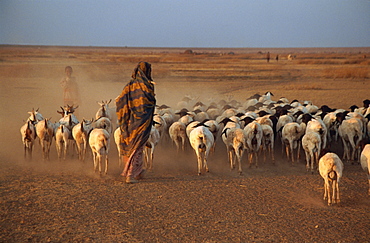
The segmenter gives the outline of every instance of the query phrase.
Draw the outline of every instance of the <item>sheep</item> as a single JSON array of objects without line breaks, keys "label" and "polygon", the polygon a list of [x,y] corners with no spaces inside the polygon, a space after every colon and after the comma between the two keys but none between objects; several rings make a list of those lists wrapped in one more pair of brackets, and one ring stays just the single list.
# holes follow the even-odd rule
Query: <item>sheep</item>
[{"label": "sheep", "polygon": [[361,153],[361,166],[363,170],[364,170],[367,175],[367,177],[369,184],[369,188],[368,193],[370,196],[370,144],[366,144]]},{"label": "sheep", "polygon": [[53,124],[48,120],[50,119],[45,118],[45,119],[38,122],[35,127],[37,136],[39,139],[40,144],[42,148],[43,155],[43,159],[49,159],[49,155],[50,149],[52,143],[52,139],[54,135],[54,133]]},{"label": "sheep", "polygon": [[328,134],[327,128],[323,121],[320,119],[311,119],[311,120],[307,122],[306,131],[306,133],[310,131],[313,131],[319,134],[321,138],[322,148],[323,149],[325,149],[327,146],[327,132]]},{"label": "sheep", "polygon": [[234,127],[230,128],[227,128],[223,131],[224,137],[223,141],[226,146],[229,161],[231,170],[235,168],[236,160],[238,161],[238,171],[241,176],[242,172],[242,168],[241,161],[246,145],[245,141],[246,133],[243,129]]},{"label": "sheep", "polygon": [[184,123],[177,121],[178,122],[174,122],[169,128],[169,135],[171,139],[175,144],[178,152],[180,151],[180,147],[183,152],[185,149],[185,142],[187,138],[186,131],[186,126]]},{"label": "sheep", "polygon": [[184,111],[184,109],[180,111],[175,113],[176,115],[180,115],[180,117],[178,121],[184,123],[187,127],[187,125],[195,119],[193,119],[194,115],[192,113],[188,112],[189,111],[185,109]]},{"label": "sheep", "polygon": [[202,175],[201,174],[202,169],[205,169],[207,173],[209,170],[207,163],[208,156],[214,142],[214,139],[212,134],[209,130],[209,129],[204,126],[204,124],[200,123],[195,129],[191,131],[189,139],[190,143],[196,154],[198,163],[198,175]]},{"label": "sheep", "polygon": [[[282,134],[282,130],[285,125],[289,123],[293,122],[293,117],[289,115],[285,114],[286,115],[280,115],[277,122],[276,126],[277,138],[278,136],[280,140],[282,145],[284,144]],[[284,152],[284,146],[282,146],[282,152]]]},{"label": "sheep", "polygon": [[101,175],[102,173],[102,160],[105,155],[105,168],[104,173],[106,176],[108,169],[108,156],[110,144],[110,134],[106,129],[100,128],[96,128],[91,131],[89,138],[89,144],[93,154],[94,170],[96,173],[98,170]]},{"label": "sheep", "polygon": [[311,131],[306,133],[305,134],[302,138],[302,148],[304,149],[306,157],[306,169],[308,172],[311,168],[311,173],[313,173],[314,169],[314,165],[318,165],[319,154],[321,153],[321,138],[319,134]]},{"label": "sheep", "polygon": [[210,105],[207,109],[206,111],[209,117],[209,119],[214,120],[219,116],[220,116],[220,111],[218,107],[213,105],[214,106]]},{"label": "sheep", "polygon": [[95,118],[95,119],[99,119],[101,117],[106,117],[110,119],[111,121],[112,119],[112,117],[110,112],[109,105],[112,100],[111,98],[109,101],[96,102],[100,105],[100,107],[96,113]]},{"label": "sheep", "polygon": [[261,125],[255,121],[248,123],[244,128],[246,143],[249,155],[249,167],[251,167],[253,160],[254,157],[255,159],[255,166],[258,167],[258,153],[260,149],[262,142],[263,133]]},{"label": "sheep", "polygon": [[214,137],[214,144],[211,151],[214,152],[218,135],[219,133],[220,127],[218,123],[214,120],[209,120],[205,119],[207,120],[202,121],[207,127],[213,135]]},{"label": "sheep", "polygon": [[36,138],[36,132],[35,127],[32,122],[32,120],[28,120],[20,129],[21,136],[22,138],[22,142],[24,146],[24,158],[27,158],[27,153],[29,159],[32,159],[32,153],[34,142],[34,141]]},{"label": "sheep", "polygon": [[197,125],[201,123],[202,122],[197,121],[193,121],[189,123],[186,127],[186,134],[189,139],[191,131],[195,129],[197,126]]},{"label": "sheep", "polygon": [[262,124],[261,123],[261,127],[263,132],[262,143],[262,147],[264,154],[264,162],[266,162],[266,157],[267,152],[269,154],[273,164],[275,164],[274,149],[274,132],[271,126],[270,125]]},{"label": "sheep", "polygon": [[[358,145],[363,136],[362,131],[363,133],[362,123],[359,119],[355,118],[349,118],[351,119],[344,120],[341,122],[338,128],[338,133],[342,140],[344,149],[343,160],[347,159],[348,161],[352,161],[352,164],[355,160],[355,154],[358,147]],[[359,160],[359,155],[358,158]]]},{"label": "sheep", "polygon": [[206,119],[209,119],[209,116],[207,112],[203,111],[198,108],[199,109],[194,110],[193,112],[195,113],[194,120],[201,122],[202,121]]},{"label": "sheep", "polygon": [[304,123],[299,124],[296,122],[290,122],[283,127],[282,132],[282,141],[283,147],[285,147],[286,154],[288,159],[290,159],[293,164],[295,163],[295,159],[294,152],[295,148],[297,151],[297,159],[301,158],[300,157],[300,153],[301,139],[304,134],[305,134],[306,124]]},{"label": "sheep", "polygon": [[159,142],[160,138],[160,134],[157,128],[154,126],[155,122],[154,120],[153,123],[151,130],[150,135],[147,141],[144,149],[145,157],[145,162],[146,167],[148,170],[152,170],[153,168],[154,151],[156,146]]},{"label": "sheep", "polygon": [[56,129],[55,136],[55,142],[59,161],[60,160],[63,158],[65,161],[68,148],[68,142],[70,135],[71,137],[71,132],[66,125],[62,124]]},{"label": "sheep", "polygon": [[339,182],[343,172],[344,166],[338,155],[334,153],[329,152],[319,159],[319,172],[324,180],[324,195],[323,199],[328,201],[328,205],[330,206],[335,203],[340,204],[340,199]]},{"label": "sheep", "polygon": [[83,119],[82,122],[74,126],[72,130],[72,136],[75,141],[77,148],[78,153],[78,157],[80,161],[85,161],[85,159],[87,148],[88,138],[89,134],[92,129],[92,125],[93,119],[91,120],[87,120]]}]

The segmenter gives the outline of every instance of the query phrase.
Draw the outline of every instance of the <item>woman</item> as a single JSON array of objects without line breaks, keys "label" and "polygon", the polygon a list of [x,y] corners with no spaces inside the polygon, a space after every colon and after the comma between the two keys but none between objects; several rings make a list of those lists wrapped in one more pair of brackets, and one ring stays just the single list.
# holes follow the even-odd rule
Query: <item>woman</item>
[{"label": "woman", "polygon": [[150,134],[155,106],[156,103],[154,91],[154,83],[151,77],[151,64],[144,62],[139,62],[132,75],[132,79],[123,89],[122,93],[116,99],[117,115],[118,121],[121,131],[120,144],[121,148],[121,152],[123,156],[125,165],[122,175],[126,177],[126,183],[136,183],[142,176],[144,172],[143,165],[143,151]]}]

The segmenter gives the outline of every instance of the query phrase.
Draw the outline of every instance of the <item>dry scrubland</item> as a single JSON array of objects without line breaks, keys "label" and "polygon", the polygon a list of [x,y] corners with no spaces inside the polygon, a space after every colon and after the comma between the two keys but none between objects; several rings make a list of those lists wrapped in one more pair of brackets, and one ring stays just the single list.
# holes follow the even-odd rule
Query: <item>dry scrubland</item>
[{"label": "dry scrubland", "polygon": [[[81,89],[82,101],[77,114],[80,119],[93,117],[98,108],[97,101],[114,99],[129,79],[132,71],[138,61],[152,62],[153,77],[156,82],[157,103],[174,106],[186,95],[190,95],[206,103],[223,99],[229,101],[233,99],[242,102],[251,95],[271,91],[276,99],[283,96],[289,99],[308,100],[319,106],[326,104],[331,107],[348,109],[353,103],[361,107],[363,99],[370,98],[370,48],[280,49],[192,49],[193,53],[186,54],[186,49],[55,47],[0,46],[1,111],[0,184],[1,242],[89,242],[319,242],[368,242],[370,238],[370,199],[366,194],[368,186],[365,175],[359,165],[345,164],[344,175],[340,185],[342,194],[342,206],[329,207],[322,201],[323,182],[318,174],[306,174],[303,160],[293,167],[281,155],[279,147],[275,151],[278,159],[275,166],[268,161],[255,168],[248,169],[244,157],[244,173],[241,177],[234,171],[229,170],[224,145],[219,143],[214,154],[210,158],[210,174],[196,176],[196,159],[193,151],[189,150],[176,156],[174,148],[159,145],[154,162],[154,169],[140,184],[128,185],[123,183],[117,163],[117,153],[112,142],[110,158],[110,167],[107,177],[98,177],[92,171],[92,160],[90,155],[85,163],[77,161],[75,157],[61,162],[56,160],[55,144],[52,145],[51,161],[42,161],[40,147],[36,145],[33,161],[24,161],[19,129],[27,117],[27,112],[36,107],[43,115],[55,121],[60,118],[56,111],[62,104],[62,94],[59,82],[64,75],[64,66],[71,65]],[[265,57],[268,50],[271,54],[271,61],[267,64]],[[293,61],[287,61],[287,54],[297,55]],[[335,148],[341,157],[341,145]],[[274,60],[278,53],[279,61]]]}]

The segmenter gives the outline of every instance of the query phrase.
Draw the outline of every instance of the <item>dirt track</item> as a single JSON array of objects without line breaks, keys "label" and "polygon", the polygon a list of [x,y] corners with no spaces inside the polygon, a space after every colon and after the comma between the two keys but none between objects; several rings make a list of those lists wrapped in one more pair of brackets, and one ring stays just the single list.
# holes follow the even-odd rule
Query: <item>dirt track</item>
[{"label": "dirt track", "polygon": [[[323,66],[293,63],[289,69],[287,61],[268,66],[254,55],[248,58],[237,55],[218,58],[214,55],[186,57],[176,54],[131,54],[132,61],[123,62],[118,54],[86,49],[83,61],[81,50],[68,50],[60,53],[53,50],[34,49],[22,52],[17,49],[12,52],[3,47],[0,65],[0,78],[5,87],[1,89],[1,108],[9,117],[1,116],[1,140],[0,161],[2,169],[0,173],[1,199],[0,207],[1,219],[0,242],[220,242],[368,242],[370,238],[370,198],[367,194],[368,185],[365,174],[357,164],[345,163],[344,175],[341,182],[341,206],[328,207],[323,200],[323,181],[318,174],[312,175],[306,172],[303,160],[292,167],[280,154],[280,148],[276,147],[277,165],[272,165],[271,161],[261,162],[258,168],[243,166],[243,176],[229,170],[224,144],[218,143],[215,154],[210,157],[210,173],[200,176],[196,175],[196,157],[189,147],[185,153],[176,154],[172,146],[159,145],[155,156],[154,171],[147,173],[146,178],[138,184],[128,185],[123,183],[117,163],[117,153],[112,142],[108,176],[100,177],[93,173],[91,155],[84,164],[74,158],[61,162],[57,161],[54,143],[52,148],[51,161],[42,161],[40,147],[36,145],[33,161],[24,161],[19,129],[27,117],[27,110],[39,107],[44,116],[57,119],[56,110],[60,107],[61,93],[58,84],[65,65],[74,64],[76,77],[83,85],[84,103],[81,107],[80,116],[89,118],[93,116],[98,107],[96,100],[115,98],[123,86],[122,80],[128,80],[137,59],[152,59],[154,77],[158,85],[156,89],[158,104],[175,102],[186,94],[197,95],[194,87],[202,87],[209,82],[210,75],[202,77],[209,70],[223,69],[223,77],[211,77],[224,80],[213,84],[213,89],[202,93],[199,98],[210,98],[212,93],[220,97],[242,100],[257,92],[272,91],[276,97],[284,96],[288,98],[306,97],[318,105],[326,104],[346,109],[353,104],[361,105],[363,99],[368,98],[370,87],[368,78],[339,79],[316,79],[313,74]],[[247,59],[249,74],[254,75],[252,70],[259,71],[259,82],[247,79],[239,80],[238,75],[243,71],[238,63]],[[354,59],[355,54],[339,54],[349,58]],[[4,125],[10,119],[12,125],[7,129]],[[341,145],[334,147],[341,156]],[[308,85],[301,80],[316,80]],[[101,90],[100,97],[93,96],[97,90]],[[181,66],[175,62],[176,55]]]}]

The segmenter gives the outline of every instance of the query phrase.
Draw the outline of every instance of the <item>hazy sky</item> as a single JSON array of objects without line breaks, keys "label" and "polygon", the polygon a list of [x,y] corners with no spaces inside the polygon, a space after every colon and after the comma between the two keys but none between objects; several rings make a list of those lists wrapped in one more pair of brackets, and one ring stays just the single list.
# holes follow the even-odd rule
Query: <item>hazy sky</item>
[{"label": "hazy sky", "polygon": [[132,0],[106,0],[102,1],[84,0],[0,0],[0,44],[49,45],[88,46],[168,47],[361,47],[370,46],[370,0],[209,0]]}]

